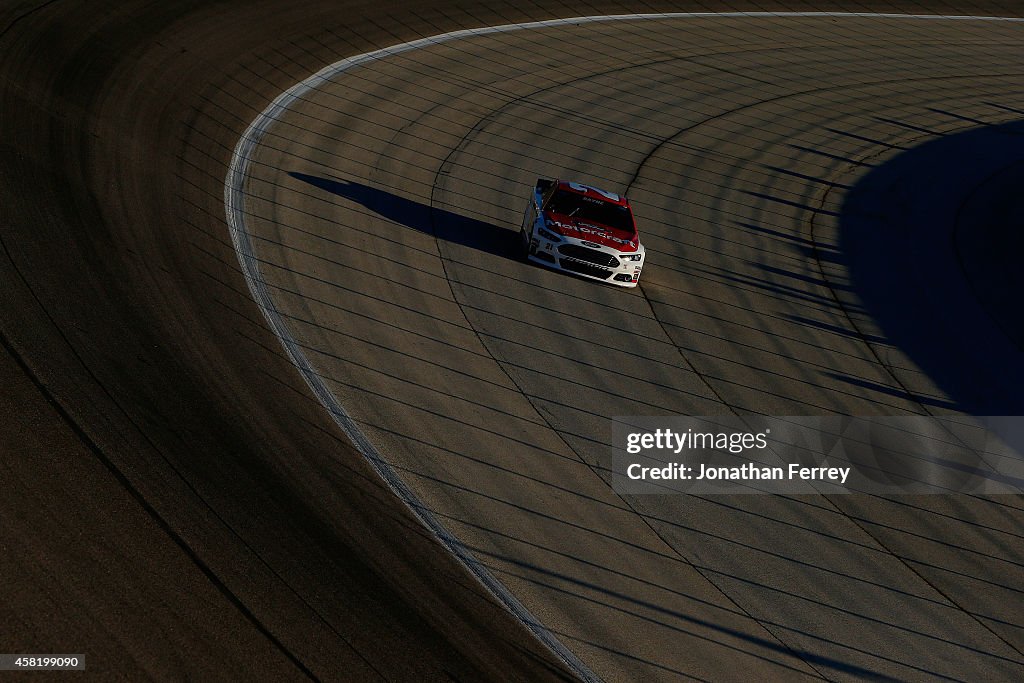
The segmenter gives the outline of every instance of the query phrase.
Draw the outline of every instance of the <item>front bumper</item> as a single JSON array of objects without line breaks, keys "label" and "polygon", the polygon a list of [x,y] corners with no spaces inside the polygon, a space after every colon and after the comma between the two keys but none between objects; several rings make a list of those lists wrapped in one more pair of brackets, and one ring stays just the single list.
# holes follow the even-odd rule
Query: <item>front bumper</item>
[{"label": "front bumper", "polygon": [[[642,248],[637,252],[629,254],[566,237],[562,242],[552,242],[535,233],[531,238],[528,253],[528,260],[552,268],[587,278],[626,288],[636,287],[642,270],[645,255]],[[640,255],[640,260],[631,260],[635,253]]]}]

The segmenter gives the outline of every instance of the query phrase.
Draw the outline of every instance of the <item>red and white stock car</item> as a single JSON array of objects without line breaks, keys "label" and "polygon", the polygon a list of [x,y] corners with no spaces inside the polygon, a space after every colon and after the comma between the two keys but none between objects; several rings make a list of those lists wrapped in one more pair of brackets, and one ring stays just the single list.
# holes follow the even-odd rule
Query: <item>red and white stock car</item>
[{"label": "red and white stock car", "polygon": [[646,251],[640,242],[628,200],[622,196],[579,183],[539,179],[524,217],[521,234],[528,260],[550,267],[623,287],[636,287],[643,266]]}]

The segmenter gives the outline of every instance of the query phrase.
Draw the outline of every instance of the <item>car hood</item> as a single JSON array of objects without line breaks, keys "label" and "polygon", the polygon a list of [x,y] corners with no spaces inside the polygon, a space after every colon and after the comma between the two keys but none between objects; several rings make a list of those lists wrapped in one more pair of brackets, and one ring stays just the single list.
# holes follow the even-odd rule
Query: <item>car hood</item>
[{"label": "car hood", "polygon": [[638,249],[639,239],[637,235],[623,230],[619,230],[597,222],[575,218],[570,216],[549,211],[544,213],[545,223],[564,236],[587,241],[624,252],[633,252]]}]

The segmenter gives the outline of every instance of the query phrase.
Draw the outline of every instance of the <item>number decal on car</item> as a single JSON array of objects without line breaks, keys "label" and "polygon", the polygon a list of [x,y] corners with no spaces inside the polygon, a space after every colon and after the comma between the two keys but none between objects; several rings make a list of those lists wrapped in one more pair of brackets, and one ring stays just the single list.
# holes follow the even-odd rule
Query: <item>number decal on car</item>
[{"label": "number decal on car", "polygon": [[616,202],[620,200],[620,196],[616,194],[597,188],[573,182],[569,182],[569,186],[575,190],[581,192],[591,191],[601,195],[610,200]]}]

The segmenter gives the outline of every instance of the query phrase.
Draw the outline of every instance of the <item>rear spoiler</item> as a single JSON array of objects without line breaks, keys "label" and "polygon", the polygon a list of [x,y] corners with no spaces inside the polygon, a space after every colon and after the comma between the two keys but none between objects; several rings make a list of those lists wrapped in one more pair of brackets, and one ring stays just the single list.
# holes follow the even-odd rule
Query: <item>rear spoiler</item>
[{"label": "rear spoiler", "polygon": [[[549,189],[552,185],[556,184],[557,181],[549,179],[538,178],[535,188],[537,192],[542,194]],[[624,195],[619,195],[624,201],[628,202],[628,198]]]}]

